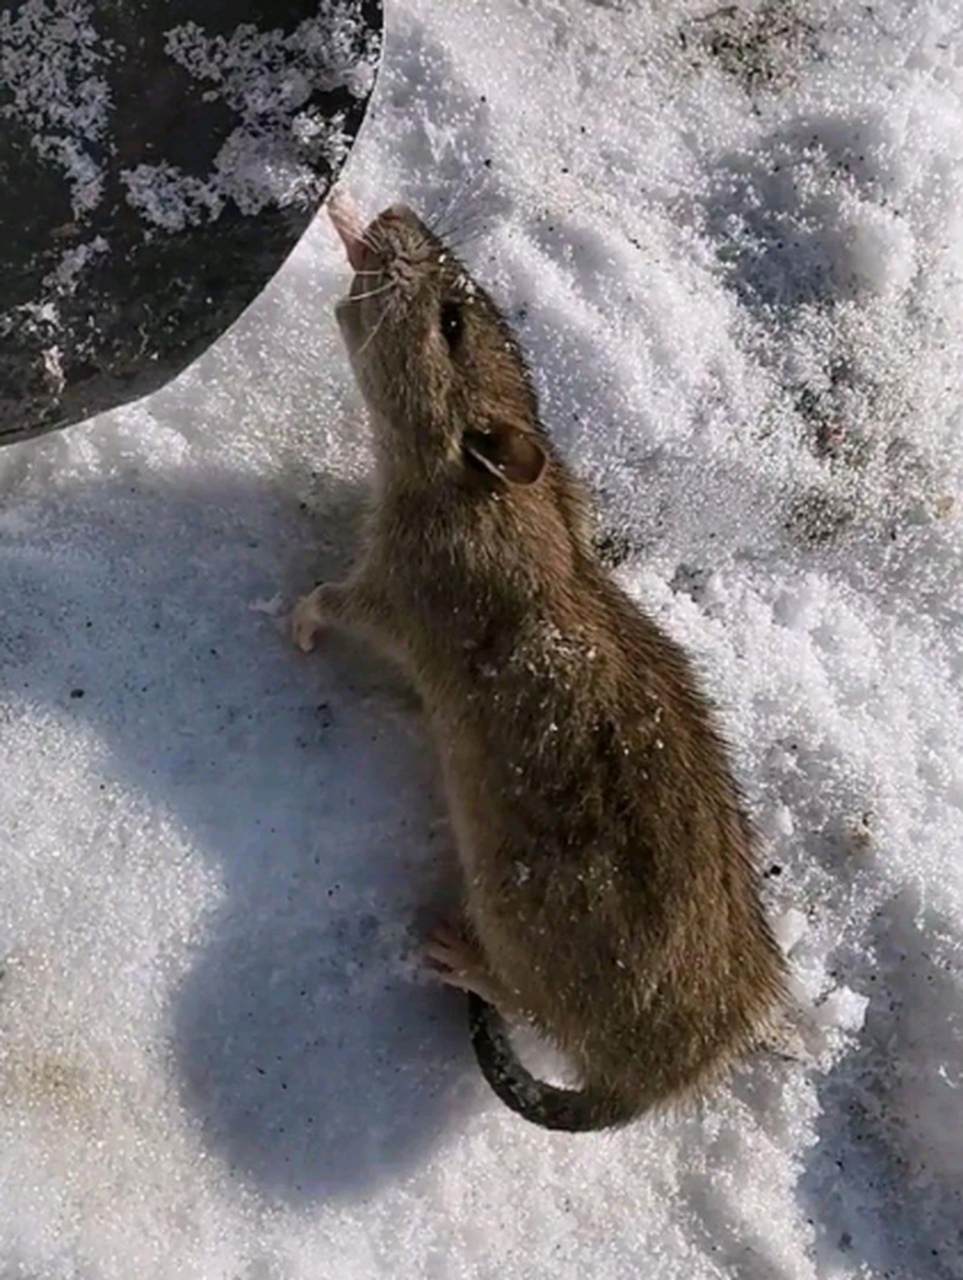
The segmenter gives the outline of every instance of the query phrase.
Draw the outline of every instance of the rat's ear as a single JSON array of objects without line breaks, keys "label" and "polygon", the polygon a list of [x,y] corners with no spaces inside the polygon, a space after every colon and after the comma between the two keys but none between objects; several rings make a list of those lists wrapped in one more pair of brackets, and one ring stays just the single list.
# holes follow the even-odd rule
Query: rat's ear
[{"label": "rat's ear", "polygon": [[525,486],[533,484],[541,477],[546,464],[546,453],[534,437],[506,423],[494,423],[488,430],[467,430],[462,440],[467,462],[513,484]]}]

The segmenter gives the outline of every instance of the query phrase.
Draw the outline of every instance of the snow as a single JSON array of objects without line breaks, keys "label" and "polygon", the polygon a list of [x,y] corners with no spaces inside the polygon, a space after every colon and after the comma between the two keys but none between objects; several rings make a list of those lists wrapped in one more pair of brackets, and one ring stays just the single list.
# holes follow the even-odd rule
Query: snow
[{"label": "snow", "polygon": [[[452,844],[416,705],[397,676],[345,640],[306,660],[287,642],[282,615],[296,594],[348,564],[371,453],[331,308],[349,279],[335,234],[320,217],[270,287],[207,356],[150,400],[0,454],[0,808],[5,877],[0,909],[0,1257],[4,1276],[69,1278],[525,1277],[953,1280],[963,1275],[963,538],[962,534],[963,4],[778,0],[721,8],[710,0],[655,6],[567,0],[475,0],[470,6],[395,0],[375,102],[344,177],[366,211],[402,198],[441,221],[479,279],[499,296],[534,362],[548,425],[599,495],[604,541],[623,581],[696,656],[723,713],[749,802],[765,838],[766,892],[803,1008],[798,1051],[750,1060],[704,1102],[612,1135],[568,1137],[531,1129],[498,1105],[472,1064],[461,1000],[433,984],[418,960],[419,937],[456,891]],[[47,111],[24,87],[24,110]]]}]

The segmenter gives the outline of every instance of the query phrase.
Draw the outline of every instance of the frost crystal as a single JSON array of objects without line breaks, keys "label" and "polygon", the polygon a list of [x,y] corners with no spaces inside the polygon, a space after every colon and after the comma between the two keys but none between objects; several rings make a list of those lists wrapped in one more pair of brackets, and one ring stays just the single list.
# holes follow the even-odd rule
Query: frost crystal
[{"label": "frost crystal", "polygon": [[29,130],[33,147],[41,157],[54,160],[64,172],[71,187],[74,215],[79,218],[93,210],[102,198],[102,175],[92,145],[104,140],[108,127],[110,104],[107,82],[98,72],[108,57],[90,20],[93,7],[81,0],[27,0],[14,12],[0,12],[0,92],[10,97],[0,108],[0,116],[18,121]]},{"label": "frost crystal", "polygon": [[209,84],[209,97],[220,99],[236,113],[240,122],[220,148],[207,179],[185,174],[170,164],[142,165],[125,176],[129,201],[149,221],[170,232],[216,218],[229,200],[244,214],[253,215],[272,205],[310,204],[326,187],[326,173],[341,163],[348,148],[344,111],[329,115],[310,105],[312,94],[343,89],[358,97],[369,91],[378,51],[355,3],[330,1],[288,35],[279,30],[262,32],[248,23],[240,26],[228,37],[208,34],[194,21],[170,29],[166,45],[168,54],[195,78]]}]

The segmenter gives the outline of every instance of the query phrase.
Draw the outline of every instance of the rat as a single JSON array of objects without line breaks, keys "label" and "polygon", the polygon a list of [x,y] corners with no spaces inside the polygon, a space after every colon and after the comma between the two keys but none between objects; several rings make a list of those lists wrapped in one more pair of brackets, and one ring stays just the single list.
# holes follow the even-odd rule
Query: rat
[{"label": "rat", "polygon": [[[686,654],[610,576],[595,553],[588,496],[541,423],[530,371],[508,322],[450,249],[405,205],[393,204],[366,226],[351,201],[341,197],[329,209],[355,273],[349,293],[335,313],[370,418],[377,467],[361,554],[346,581],[320,585],[297,604],[290,619],[294,641],[307,652],[329,626],[365,637],[402,667],[420,695],[437,748],[463,876],[463,914],[431,935],[426,952],[446,983],[468,992],[470,1036],[480,1068],[498,1097],[521,1117],[552,1130],[591,1131],[626,1124],[648,1109],[700,1091],[746,1051],[760,1046],[785,1004],[785,963],[762,910],[754,861],[755,840],[715,717]],[[512,1049],[510,1025],[525,1018],[573,1062],[580,1084],[567,1089],[535,1079]]]}]

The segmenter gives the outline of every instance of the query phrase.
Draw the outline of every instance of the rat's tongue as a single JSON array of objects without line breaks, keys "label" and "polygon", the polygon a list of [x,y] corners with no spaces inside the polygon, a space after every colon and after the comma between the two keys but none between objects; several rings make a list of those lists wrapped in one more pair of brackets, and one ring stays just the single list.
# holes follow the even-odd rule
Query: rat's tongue
[{"label": "rat's tongue", "polygon": [[356,270],[361,270],[363,262],[364,248],[363,240],[364,224],[360,211],[352,197],[342,191],[335,191],[329,199],[327,206],[331,222],[338,233],[345,247],[350,265]]}]

